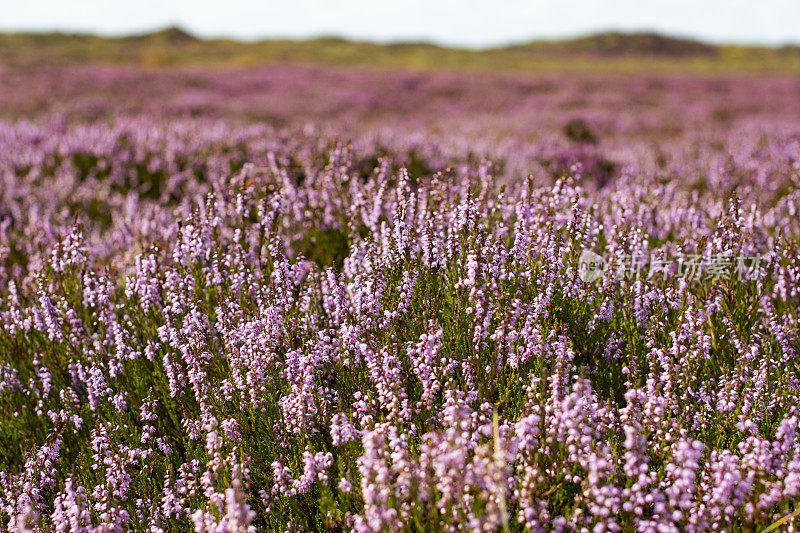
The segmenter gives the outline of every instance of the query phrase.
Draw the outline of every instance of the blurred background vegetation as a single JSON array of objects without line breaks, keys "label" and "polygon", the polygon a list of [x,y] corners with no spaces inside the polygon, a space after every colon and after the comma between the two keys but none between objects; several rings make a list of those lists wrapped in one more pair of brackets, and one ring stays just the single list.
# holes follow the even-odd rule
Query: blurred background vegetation
[{"label": "blurred background vegetation", "polygon": [[270,63],[308,63],[341,66],[366,66],[423,69],[469,69],[505,71],[681,72],[702,74],[747,72],[800,75],[800,46],[773,48],[754,46],[718,45],[648,33],[627,34],[605,33],[565,41],[537,41],[511,46],[481,50],[447,48],[427,43],[379,44],[353,41],[332,37],[300,41],[274,40],[247,42],[224,39],[199,39],[176,26],[146,34],[123,37],[106,37],[83,34],[48,33],[0,33],[0,63],[11,65],[82,63],[91,62],[148,66],[189,65],[220,66],[241,66]]}]

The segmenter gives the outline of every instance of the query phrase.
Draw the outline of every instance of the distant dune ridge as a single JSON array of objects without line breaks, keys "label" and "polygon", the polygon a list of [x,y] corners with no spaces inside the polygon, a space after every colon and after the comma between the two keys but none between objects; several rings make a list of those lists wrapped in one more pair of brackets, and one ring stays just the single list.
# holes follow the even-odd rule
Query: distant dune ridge
[{"label": "distant dune ridge", "polygon": [[589,70],[631,71],[748,72],[800,73],[800,46],[790,45],[779,48],[737,45],[718,45],[652,33],[625,33],[611,32],[558,41],[538,41],[481,50],[450,48],[424,42],[377,43],[352,41],[336,37],[322,37],[305,40],[268,40],[249,42],[226,39],[201,39],[178,27],[169,27],[154,32],[120,37],[107,37],[85,34],[45,33],[0,33],[0,63],[11,64],[86,62],[134,64],[153,66],[182,64],[243,65],[281,62],[352,66],[370,66],[427,69],[560,70],[582,71]]}]

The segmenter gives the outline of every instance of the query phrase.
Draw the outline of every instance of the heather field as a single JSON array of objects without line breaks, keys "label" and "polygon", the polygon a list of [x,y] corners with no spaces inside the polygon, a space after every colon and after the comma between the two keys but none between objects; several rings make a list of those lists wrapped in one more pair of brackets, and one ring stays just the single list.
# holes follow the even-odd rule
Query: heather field
[{"label": "heather field", "polygon": [[437,71],[274,64],[250,68],[113,66],[89,64],[0,65],[0,530],[17,531],[694,531],[793,531],[800,509],[798,330],[800,309],[800,77],[784,75],[723,74]]}]

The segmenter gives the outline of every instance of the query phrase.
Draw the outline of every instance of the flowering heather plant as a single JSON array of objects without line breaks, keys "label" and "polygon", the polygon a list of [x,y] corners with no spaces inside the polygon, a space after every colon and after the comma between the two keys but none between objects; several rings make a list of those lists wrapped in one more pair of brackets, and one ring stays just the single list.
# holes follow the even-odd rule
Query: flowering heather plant
[{"label": "flowering heather plant", "polygon": [[[571,123],[569,136],[524,143],[498,140],[470,152],[471,133],[431,134],[438,141],[422,142],[400,118],[382,133],[350,131],[254,125],[209,116],[162,119],[129,111],[109,121],[0,122],[0,520],[8,531],[399,531],[694,531],[757,530],[774,524],[793,529],[800,496],[798,329],[800,294],[800,125],[764,109],[729,133],[713,121],[649,144],[628,120],[601,106],[594,122],[610,124],[614,139],[579,134],[592,124]],[[656,262],[690,254],[706,262],[759,256],[746,277],[726,269],[713,276],[685,276],[671,267],[649,276]],[[597,280],[583,280],[580,259],[586,249],[608,262]],[[648,268],[615,275],[630,257],[644,257]],[[424,83],[454,85],[452,78],[434,77]]]}]

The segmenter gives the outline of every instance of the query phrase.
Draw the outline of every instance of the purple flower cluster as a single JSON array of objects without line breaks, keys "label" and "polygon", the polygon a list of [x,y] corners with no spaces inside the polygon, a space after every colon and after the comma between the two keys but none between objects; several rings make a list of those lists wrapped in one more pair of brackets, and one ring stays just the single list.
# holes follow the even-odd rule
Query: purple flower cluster
[{"label": "purple flower cluster", "polygon": [[[387,129],[304,130],[298,109],[285,129],[213,117],[215,108],[198,94],[207,116],[166,120],[125,100],[113,121],[0,122],[0,518],[7,531],[112,531],[399,530],[716,531],[762,528],[791,514],[800,502],[798,335],[800,280],[800,125],[759,100],[755,86],[786,100],[796,80],[726,80],[732,101],[756,106],[751,118],[726,115],[735,133],[702,119],[717,114],[710,80],[634,80],[625,91],[639,98],[666,97],[661,81],[684,91],[649,115],[619,114],[618,79],[575,79],[600,86],[591,121],[608,140],[574,141],[546,125],[568,118],[564,109],[543,114],[540,138],[504,137],[497,124],[477,114],[476,94],[456,76],[391,73],[390,80],[417,80],[429,94],[458,88],[468,95],[461,105],[475,111],[459,134],[436,131],[418,115],[387,121]],[[585,249],[607,257],[756,256],[763,258],[750,278],[603,277],[591,283],[580,278],[578,260]],[[559,89],[547,97],[512,75],[480,78],[480,88],[495,84],[500,114],[517,108],[505,99],[521,93],[519,121],[547,103],[562,108],[587,89]],[[361,97],[375,74],[343,71],[326,75],[358,82],[352,93],[315,101],[321,108]],[[238,77],[256,82],[269,75],[301,85],[316,69],[272,67]],[[675,107],[692,127],[659,137],[651,126]],[[221,76],[195,72],[217,92],[233,90]],[[389,103],[411,106],[420,96],[410,88]],[[161,72],[152,92],[181,83]],[[101,67],[85,67],[87,77],[103,78]],[[461,109],[442,116],[445,124],[454,124]],[[372,102],[385,119],[387,104],[378,98]]]}]

